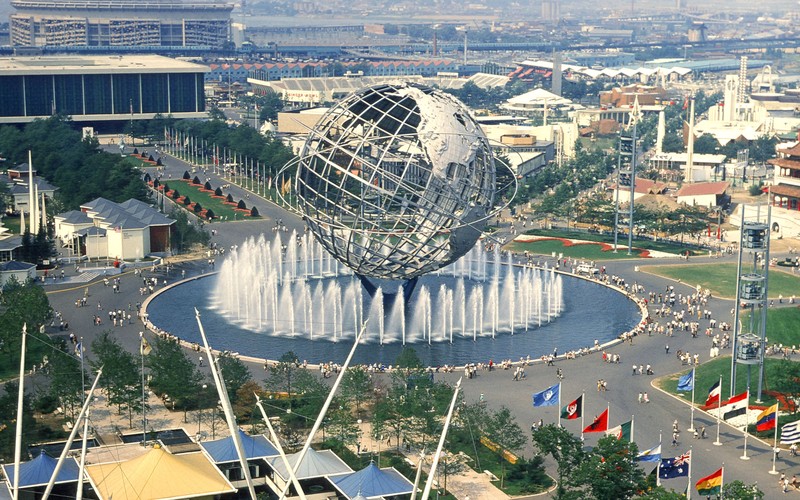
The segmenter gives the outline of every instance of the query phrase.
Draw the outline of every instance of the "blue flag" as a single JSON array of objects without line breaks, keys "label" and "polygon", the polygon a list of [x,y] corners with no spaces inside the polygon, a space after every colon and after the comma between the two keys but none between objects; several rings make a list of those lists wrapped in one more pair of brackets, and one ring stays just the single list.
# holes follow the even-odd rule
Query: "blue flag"
[{"label": "blue flag", "polygon": [[678,381],[677,388],[678,391],[689,391],[693,390],[694,384],[694,368],[692,371],[680,377]]},{"label": "blue flag", "polygon": [[669,479],[684,476],[688,476],[690,457],[691,459],[690,451],[680,456],[672,458],[668,458],[662,459],[659,472],[659,477],[662,479]]},{"label": "blue flag", "polygon": [[558,405],[559,397],[560,384],[557,384],[541,392],[533,394],[533,406],[536,407],[547,406],[551,406]]},{"label": "blue flag", "polygon": [[82,342],[78,342],[75,347],[74,352],[74,353],[78,358],[82,360],[83,358],[83,351]]},{"label": "blue flag", "polygon": [[650,449],[645,450],[638,454],[636,460],[642,462],[657,462],[661,461],[661,444],[660,444]]}]

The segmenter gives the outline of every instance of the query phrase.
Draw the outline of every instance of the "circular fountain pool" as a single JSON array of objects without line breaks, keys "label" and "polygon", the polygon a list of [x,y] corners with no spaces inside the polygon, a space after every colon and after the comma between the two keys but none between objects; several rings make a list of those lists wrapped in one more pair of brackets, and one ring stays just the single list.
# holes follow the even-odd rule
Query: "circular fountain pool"
[{"label": "circular fountain pool", "polygon": [[[283,248],[266,243],[239,249],[240,267],[222,267],[220,274],[189,281],[163,291],[147,305],[148,319],[157,327],[190,342],[201,342],[193,308],[199,309],[212,348],[273,360],[290,350],[308,363],[342,362],[350,350],[356,329],[366,317],[370,318],[362,342],[352,362],[392,364],[405,344],[414,347],[423,362],[430,366],[449,365],[526,357],[536,359],[557,349],[559,353],[594,345],[594,341],[606,342],[631,329],[641,320],[637,305],[618,292],[597,283],[545,270],[522,269],[506,263],[495,265],[501,256],[474,253],[438,274],[422,276],[409,304],[402,304],[402,298],[384,310],[382,300],[370,300],[350,271],[336,267],[320,252],[315,264],[305,264],[314,253],[312,241],[307,240],[299,247]],[[258,261],[269,263],[263,269]],[[303,263],[287,266],[287,262]],[[245,259],[249,252],[254,259]]]}]

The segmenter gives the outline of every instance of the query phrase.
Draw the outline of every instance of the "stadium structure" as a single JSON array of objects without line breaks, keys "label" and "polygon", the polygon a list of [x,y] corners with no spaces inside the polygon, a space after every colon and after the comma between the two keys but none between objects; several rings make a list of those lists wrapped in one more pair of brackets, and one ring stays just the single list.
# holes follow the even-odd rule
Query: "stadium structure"
[{"label": "stadium structure", "polygon": [[229,40],[230,18],[233,4],[218,0],[146,0],[142,2],[119,0],[12,0],[11,4],[15,11],[10,17],[10,37],[12,46],[63,47],[194,47],[220,48]]}]

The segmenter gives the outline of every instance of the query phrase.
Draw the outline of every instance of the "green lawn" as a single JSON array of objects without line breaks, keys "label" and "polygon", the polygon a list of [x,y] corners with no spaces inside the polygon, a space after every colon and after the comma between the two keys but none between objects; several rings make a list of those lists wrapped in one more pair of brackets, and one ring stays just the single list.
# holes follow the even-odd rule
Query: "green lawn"
[{"label": "green lawn", "polygon": [[[800,308],[796,307],[782,307],[769,309],[767,315],[767,330],[766,335],[770,344],[779,344],[792,346],[800,344]],[[748,324],[746,317],[742,319],[742,324]]]},{"label": "green lawn", "polygon": [[[716,297],[731,298],[736,297],[736,281],[737,265],[733,263],[721,263],[712,265],[704,264],[693,265],[647,266],[641,270],[661,276],[681,281],[692,286],[699,285],[710,290]],[[777,299],[779,294],[787,298],[793,294],[800,292],[800,277],[772,268],[769,273],[768,294],[770,298]]]},{"label": "green lawn", "polygon": [[[527,235],[532,235],[590,241],[602,242],[613,245],[613,234],[609,233],[602,234],[571,230],[561,229],[533,229],[524,232]],[[690,255],[704,255],[706,252],[694,249],[677,244],[659,241],[643,238],[635,238],[633,242],[635,248],[651,250],[656,250],[669,253],[683,254],[689,249]],[[627,237],[620,235],[618,238],[618,247],[627,249]]]},{"label": "green lawn", "polygon": [[[724,356],[712,360],[697,367],[695,389],[695,403],[699,406],[703,406],[708,394],[709,388],[722,376],[721,396],[723,400],[728,398],[730,393],[731,356]],[[663,378],[659,382],[659,387],[664,390],[673,394],[682,394],[686,401],[691,401],[691,392],[685,393],[680,393],[676,390],[678,378],[692,369],[684,366],[684,370],[679,373]],[[737,380],[735,394],[743,393],[747,388],[747,365],[738,365],[737,370]],[[754,364],[751,373],[751,404],[754,404],[758,381],[758,367]],[[768,406],[775,403],[775,398],[763,394],[763,405]],[[780,360],[767,357],[765,361],[767,372],[771,365],[778,364]],[[769,389],[768,379],[764,385],[764,390]]]},{"label": "green lawn", "polygon": [[635,248],[632,256],[627,255],[627,247],[618,246],[618,252],[614,254],[613,250],[603,251],[603,247],[600,243],[565,246],[563,242],[558,240],[543,240],[532,242],[522,242],[512,241],[504,246],[505,249],[520,253],[526,251],[536,254],[550,255],[554,252],[569,257],[586,259],[587,260],[610,260],[636,258],[640,257],[641,250]]},{"label": "green lawn", "polygon": [[[235,211],[233,206],[224,204],[222,199],[212,197],[212,193],[204,192],[199,189],[203,186],[180,180],[168,180],[166,183],[170,189],[177,189],[181,196],[188,196],[192,202],[198,202],[205,209],[211,209],[214,213],[216,217],[214,221],[219,222],[221,218],[227,217],[227,221],[260,218],[247,216],[242,212]],[[251,205],[248,199],[244,201],[250,209]],[[236,203],[240,200],[235,199]],[[211,186],[215,188],[218,186]]]}]

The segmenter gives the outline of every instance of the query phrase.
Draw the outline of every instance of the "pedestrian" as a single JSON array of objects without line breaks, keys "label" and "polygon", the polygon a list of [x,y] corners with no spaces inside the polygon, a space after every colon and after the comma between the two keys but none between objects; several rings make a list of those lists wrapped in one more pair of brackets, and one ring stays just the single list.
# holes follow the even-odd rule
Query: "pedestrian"
[{"label": "pedestrian", "polygon": [[637,371],[637,365],[633,364],[635,365],[632,365],[632,376],[635,376]]},{"label": "pedestrian", "polygon": [[643,403],[647,404],[648,403],[650,402],[649,399],[648,393],[646,392],[644,392],[643,395]]},{"label": "pedestrian", "polygon": [[700,439],[706,439],[706,430],[705,426],[701,426],[700,433]]},{"label": "pedestrian", "polygon": [[202,367],[203,365],[203,358],[201,355],[199,358],[199,366]]},{"label": "pedestrian", "polygon": [[668,355],[669,353],[669,345],[667,345],[669,344],[665,345],[665,354]]},{"label": "pedestrian", "polygon": [[643,394],[644,393],[640,392],[638,394],[638,403],[641,404],[643,403]]}]

